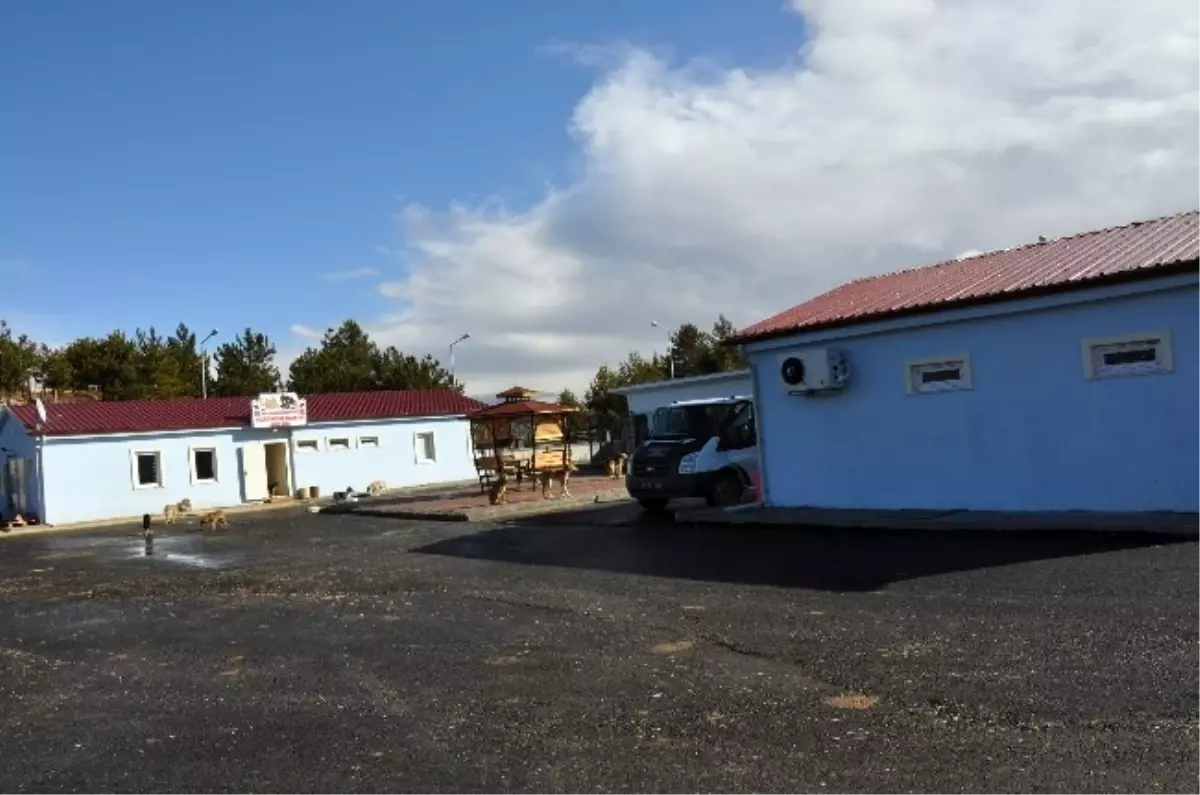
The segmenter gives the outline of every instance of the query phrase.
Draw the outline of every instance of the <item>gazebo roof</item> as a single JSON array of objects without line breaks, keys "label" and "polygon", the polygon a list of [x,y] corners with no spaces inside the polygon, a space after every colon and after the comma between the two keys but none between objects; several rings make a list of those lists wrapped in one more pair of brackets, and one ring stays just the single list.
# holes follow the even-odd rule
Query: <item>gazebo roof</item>
[{"label": "gazebo roof", "polygon": [[466,415],[471,420],[502,419],[511,419],[530,416],[563,415],[578,412],[578,408],[561,404],[532,400],[521,400],[489,406]]},{"label": "gazebo roof", "polygon": [[529,400],[536,397],[539,391],[518,385],[509,388],[497,394],[496,397],[502,400]]}]

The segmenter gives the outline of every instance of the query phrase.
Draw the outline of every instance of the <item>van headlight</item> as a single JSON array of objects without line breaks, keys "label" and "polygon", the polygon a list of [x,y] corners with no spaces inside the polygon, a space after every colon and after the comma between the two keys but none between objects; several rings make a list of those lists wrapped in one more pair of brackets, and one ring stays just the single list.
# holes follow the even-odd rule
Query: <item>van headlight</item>
[{"label": "van headlight", "polygon": [[678,469],[678,474],[691,474],[695,472],[698,455],[698,453],[694,452],[685,455],[681,458]]}]

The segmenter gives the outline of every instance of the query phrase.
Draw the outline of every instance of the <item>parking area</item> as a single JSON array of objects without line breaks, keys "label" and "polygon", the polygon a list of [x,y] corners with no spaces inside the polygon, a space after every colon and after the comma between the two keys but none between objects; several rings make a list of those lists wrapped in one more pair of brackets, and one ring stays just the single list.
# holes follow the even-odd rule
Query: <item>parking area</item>
[{"label": "parking area", "polygon": [[1197,779],[1197,542],[1148,536],[822,531],[800,528],[686,528],[621,505],[487,526],[293,513],[240,518],[229,533],[162,532],[146,557],[139,529],[4,539],[0,553],[0,791],[832,791],[1195,791]]}]

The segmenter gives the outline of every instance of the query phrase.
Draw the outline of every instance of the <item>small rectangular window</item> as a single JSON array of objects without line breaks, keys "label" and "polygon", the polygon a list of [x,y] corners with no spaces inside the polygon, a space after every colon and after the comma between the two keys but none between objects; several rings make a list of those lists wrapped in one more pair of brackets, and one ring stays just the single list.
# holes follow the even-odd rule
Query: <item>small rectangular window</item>
[{"label": "small rectangular window", "polygon": [[358,443],[360,448],[377,448],[379,445],[379,439],[375,436],[364,436],[359,438]]},{"label": "small rectangular window", "polygon": [[297,452],[317,452],[319,448],[318,440],[312,439],[302,439],[296,441],[296,446]]},{"label": "small rectangular window", "polygon": [[1117,337],[1087,339],[1083,343],[1083,358],[1085,378],[1094,379],[1143,375],[1170,372],[1173,368],[1173,356],[1169,331]]},{"label": "small rectangular window", "polygon": [[416,459],[417,463],[432,463],[436,461],[436,449],[434,436],[434,432],[421,432],[415,434]]},{"label": "small rectangular window", "polygon": [[909,361],[906,367],[906,386],[909,394],[919,394],[967,390],[972,388],[970,367],[968,358],[963,356],[921,359]]},{"label": "small rectangular window", "polygon": [[217,478],[216,455],[215,449],[194,449],[192,453],[193,477],[195,482],[215,482]]},{"label": "small rectangular window", "polygon": [[135,457],[135,487],[142,488],[158,487],[162,485],[160,461],[160,454],[156,452],[136,452]]},{"label": "small rectangular window", "polygon": [[330,450],[350,450],[350,438],[327,438],[327,448]]}]

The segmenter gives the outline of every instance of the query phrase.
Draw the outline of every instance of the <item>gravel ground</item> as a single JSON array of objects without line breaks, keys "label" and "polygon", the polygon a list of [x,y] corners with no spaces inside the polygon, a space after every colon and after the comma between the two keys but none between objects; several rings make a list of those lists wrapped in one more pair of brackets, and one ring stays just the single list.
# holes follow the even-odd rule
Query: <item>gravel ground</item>
[{"label": "gravel ground", "polygon": [[238,520],[231,531],[204,535],[170,529],[147,558],[137,530],[10,539],[0,547],[0,791],[942,791],[1197,791],[1197,543],[1163,538],[688,528],[643,522],[622,506],[490,527],[341,516],[274,515]]}]

